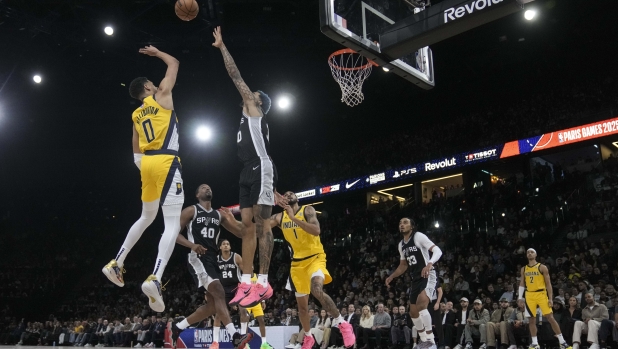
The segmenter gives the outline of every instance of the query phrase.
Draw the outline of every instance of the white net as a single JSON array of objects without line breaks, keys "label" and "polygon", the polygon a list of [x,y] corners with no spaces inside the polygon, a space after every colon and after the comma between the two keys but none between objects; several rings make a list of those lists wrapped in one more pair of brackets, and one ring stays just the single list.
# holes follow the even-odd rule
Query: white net
[{"label": "white net", "polygon": [[364,100],[364,96],[362,92],[362,86],[364,81],[370,74],[374,63],[363,56],[350,49],[345,49],[333,53],[329,58],[329,64],[333,77],[338,83],[342,92],[342,96],[341,101],[352,107],[358,105]]}]

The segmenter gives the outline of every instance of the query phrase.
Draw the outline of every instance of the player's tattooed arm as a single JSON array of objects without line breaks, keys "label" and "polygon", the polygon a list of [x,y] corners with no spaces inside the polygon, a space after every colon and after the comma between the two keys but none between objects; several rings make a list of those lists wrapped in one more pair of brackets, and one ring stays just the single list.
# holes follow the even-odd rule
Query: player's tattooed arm
[{"label": "player's tattooed arm", "polygon": [[272,215],[269,219],[269,222],[271,229],[275,227],[279,226],[280,220],[281,222],[281,217],[282,213]]},{"label": "player's tattooed arm", "polygon": [[228,73],[231,78],[239,91],[242,97],[245,102],[251,101],[251,102],[255,103],[255,96],[246,84],[242,78],[238,68],[236,65],[234,60],[224,44],[222,38],[221,29],[222,28],[218,27],[214,29],[213,35],[215,38],[214,46],[220,49],[223,56],[225,66]]},{"label": "player's tattooed arm", "polygon": [[303,230],[312,235],[319,236],[320,234],[320,226],[319,222],[317,218],[316,212],[313,206],[306,206],[304,212],[305,221],[300,220],[296,218],[294,212],[290,206],[287,205],[284,207],[287,212],[290,219],[300,226]]}]

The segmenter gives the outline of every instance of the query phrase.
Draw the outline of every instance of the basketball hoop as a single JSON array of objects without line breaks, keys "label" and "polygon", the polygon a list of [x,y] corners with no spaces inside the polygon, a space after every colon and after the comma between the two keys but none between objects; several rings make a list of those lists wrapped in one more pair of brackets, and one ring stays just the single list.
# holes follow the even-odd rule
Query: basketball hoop
[{"label": "basketball hoop", "polygon": [[371,60],[364,57],[351,49],[343,49],[333,53],[329,56],[328,61],[333,77],[338,83],[342,92],[342,97],[341,101],[352,107],[361,103],[364,98],[362,91],[362,86],[364,81],[370,74],[373,66],[377,66],[377,64]]}]

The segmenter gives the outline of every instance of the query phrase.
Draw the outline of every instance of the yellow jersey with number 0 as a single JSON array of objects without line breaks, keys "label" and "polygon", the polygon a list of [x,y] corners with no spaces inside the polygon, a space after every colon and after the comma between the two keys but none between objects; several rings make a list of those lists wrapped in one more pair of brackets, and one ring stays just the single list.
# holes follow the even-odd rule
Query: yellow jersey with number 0
[{"label": "yellow jersey with number 0", "polygon": [[143,104],[133,112],[132,117],[134,125],[139,137],[139,147],[142,153],[148,151],[165,150],[178,151],[178,130],[177,126],[178,122],[175,112],[161,107],[153,94],[143,99]]},{"label": "yellow jersey with number 0", "polygon": [[526,289],[526,291],[531,292],[542,290],[546,289],[545,279],[544,276],[540,270],[541,263],[538,263],[533,266],[526,265],[524,268],[524,274]]},{"label": "yellow jersey with number 0", "polygon": [[[283,233],[284,237],[288,243],[292,257],[295,260],[301,259],[325,252],[319,236],[317,236],[310,234],[305,231],[289,217],[286,211],[283,211],[280,226]],[[304,215],[304,213],[306,206],[301,206],[294,216],[299,220],[306,222]]]}]

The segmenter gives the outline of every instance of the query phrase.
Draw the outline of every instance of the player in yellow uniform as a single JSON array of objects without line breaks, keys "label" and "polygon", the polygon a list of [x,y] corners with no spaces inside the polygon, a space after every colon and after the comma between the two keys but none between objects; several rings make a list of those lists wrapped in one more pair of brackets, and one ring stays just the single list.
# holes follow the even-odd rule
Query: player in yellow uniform
[{"label": "player in yellow uniform", "polygon": [[143,76],[132,80],[129,90],[131,97],[140,100],[143,104],[133,112],[132,119],[133,147],[134,161],[141,173],[143,207],[141,216],[131,227],[119,252],[102,270],[108,279],[120,287],[124,286],[123,267],[126,256],[145,230],[155,219],[160,205],[162,207],[165,229],[159,243],[158,254],[153,272],[142,285],[143,292],[148,296],[150,307],[157,312],[163,312],[165,308],[161,293],[162,289],[161,280],[164,270],[173,250],[180,228],[180,218],[184,197],[180,160],[178,156],[178,126],[172,96],[172,90],[175,84],[179,63],[174,57],[151,46],[147,46],[139,50],[140,53],[159,58],[167,64],[167,72],[158,87]]},{"label": "player in yellow uniform", "polygon": [[287,242],[292,256],[290,274],[286,288],[295,292],[298,304],[300,320],[305,334],[302,349],[311,349],[316,342],[310,331],[310,318],[308,312],[308,296],[310,292],[333,317],[332,326],[339,327],[343,337],[345,347],[351,347],[355,342],[355,336],[351,325],[344,320],[332,299],[323,290],[323,285],[333,281],[326,267],[326,255],[320,239],[320,226],[315,209],[311,206],[299,206],[297,197],[293,192],[289,191],[283,195],[288,202],[283,212],[273,215],[270,220],[270,228],[280,227]]},{"label": "player in yellow uniform", "polygon": [[527,254],[528,264],[521,269],[521,274],[519,290],[519,299],[524,299],[525,301],[527,316],[529,316],[529,326],[532,342],[529,349],[540,349],[537,338],[536,316],[537,308],[540,308],[542,315],[549,321],[556,336],[559,340],[561,349],[573,349],[566,342],[563,337],[559,326],[553,316],[552,305],[553,307],[553,292],[547,267],[536,261],[537,253],[533,248],[529,248],[526,253]]}]

